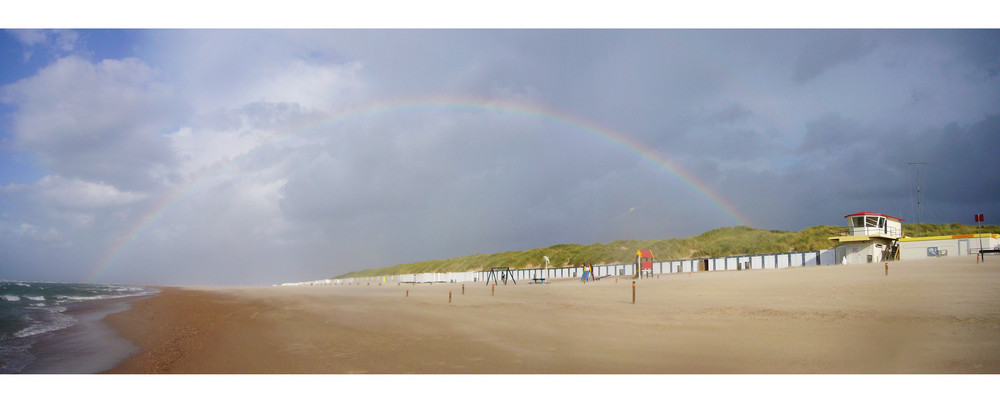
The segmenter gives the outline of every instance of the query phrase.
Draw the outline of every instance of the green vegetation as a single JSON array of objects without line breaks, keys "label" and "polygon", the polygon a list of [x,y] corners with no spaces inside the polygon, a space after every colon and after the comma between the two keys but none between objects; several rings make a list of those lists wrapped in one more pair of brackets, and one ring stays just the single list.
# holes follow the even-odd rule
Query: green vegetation
[{"label": "green vegetation", "polygon": [[[697,236],[682,239],[648,240],[621,240],[603,244],[599,243],[590,245],[564,244],[528,250],[476,255],[404,264],[349,273],[336,277],[341,278],[434,272],[458,272],[503,266],[514,268],[535,268],[544,266],[543,256],[549,256],[552,267],[576,266],[585,263],[601,264],[633,262],[637,249],[650,249],[658,261],[703,257],[716,257],[738,255],[780,253],[826,249],[834,247],[834,243],[827,238],[845,234],[848,227],[832,226],[815,226],[796,232],[757,229],[745,226],[714,229]],[[978,227],[955,223],[951,224],[920,224],[920,236],[929,236],[979,233]],[[985,233],[1000,233],[1000,225],[984,225],[981,230]],[[916,224],[904,224],[904,235],[916,236]]]},{"label": "green vegetation", "polygon": [[[932,236],[967,234],[987,233],[1000,234],[1000,226],[996,225],[983,225],[981,231],[978,226],[972,225],[966,225],[958,223],[946,224],[936,224],[920,223],[920,237]],[[903,224],[903,230],[905,236],[913,237],[917,236],[917,224]]]}]

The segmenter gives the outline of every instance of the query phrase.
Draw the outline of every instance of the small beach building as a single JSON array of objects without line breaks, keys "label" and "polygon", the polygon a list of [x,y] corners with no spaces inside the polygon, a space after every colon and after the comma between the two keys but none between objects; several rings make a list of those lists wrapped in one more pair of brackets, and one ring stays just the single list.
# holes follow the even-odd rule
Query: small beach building
[{"label": "small beach building", "polygon": [[642,277],[640,276],[645,275],[652,277],[653,269],[653,262],[654,256],[650,250],[637,250],[635,266],[636,270],[634,278]]},{"label": "small beach building", "polygon": [[867,211],[862,211],[845,216],[848,222],[848,233],[841,236],[828,238],[838,243],[835,249],[837,262],[843,264],[852,264],[869,263],[899,259],[898,250],[898,241],[902,236],[902,219],[878,213]]},{"label": "small beach building", "polygon": [[995,249],[1000,249],[1000,234],[968,234],[966,235],[954,235],[919,237],[910,237],[899,239],[901,259],[908,260],[941,257],[974,255],[978,253],[980,248],[988,250]]}]

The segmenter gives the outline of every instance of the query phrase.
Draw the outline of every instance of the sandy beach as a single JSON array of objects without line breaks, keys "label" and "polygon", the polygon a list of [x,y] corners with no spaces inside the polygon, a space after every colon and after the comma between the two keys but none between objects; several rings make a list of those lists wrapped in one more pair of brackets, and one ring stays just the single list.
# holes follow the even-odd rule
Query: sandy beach
[{"label": "sandy beach", "polygon": [[523,284],[491,287],[479,282],[447,284],[400,284],[348,286],[164,288],[159,295],[133,303],[132,310],[108,316],[107,320],[142,350],[123,362],[111,373],[418,374],[638,374],[935,373],[939,374],[1000,373],[1000,258],[991,256],[977,265],[975,256],[891,262],[888,277],[882,264],[801,267],[785,269],[672,274],[637,280],[633,305],[632,279],[610,277],[584,284],[576,280],[561,280],[545,285]]}]

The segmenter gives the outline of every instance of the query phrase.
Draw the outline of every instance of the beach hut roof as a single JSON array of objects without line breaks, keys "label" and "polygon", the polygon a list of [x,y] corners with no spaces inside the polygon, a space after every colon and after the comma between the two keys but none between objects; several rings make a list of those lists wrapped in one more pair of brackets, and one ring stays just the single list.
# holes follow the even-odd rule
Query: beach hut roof
[{"label": "beach hut roof", "polygon": [[637,252],[637,256],[639,257],[648,258],[653,258],[653,255],[650,250],[638,250]]},{"label": "beach hut roof", "polygon": [[859,212],[847,215],[843,218],[845,218],[857,216],[880,216],[889,218],[901,221],[905,221],[905,220],[895,217],[879,213],[872,212],[868,211],[861,211],[863,212]]}]

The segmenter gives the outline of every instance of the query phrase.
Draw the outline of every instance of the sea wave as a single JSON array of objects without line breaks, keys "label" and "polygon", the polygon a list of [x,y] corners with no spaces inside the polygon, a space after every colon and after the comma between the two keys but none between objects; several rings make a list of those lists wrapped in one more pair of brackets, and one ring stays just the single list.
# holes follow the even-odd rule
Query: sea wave
[{"label": "sea wave", "polygon": [[[110,309],[123,305],[116,302],[129,297],[141,297],[159,293],[156,289],[125,285],[7,281],[0,281],[0,374],[7,373],[77,371],[69,368],[91,368],[85,365],[81,367],[81,362],[90,362],[108,354],[99,348],[91,348],[83,358],[77,356],[81,350],[68,353],[63,342],[56,342],[59,348],[51,349],[47,343],[38,343],[43,340],[76,340],[94,329],[92,322],[98,319]],[[77,362],[67,368],[65,362]]]},{"label": "sea wave", "polygon": [[138,296],[145,295],[143,294],[123,294],[121,295],[105,295],[83,296],[65,296],[61,295],[55,297],[61,300],[82,301],[102,300],[122,298]]},{"label": "sea wave", "polygon": [[27,327],[13,334],[14,338],[23,338],[67,328],[73,325],[77,320],[69,315],[64,314],[66,307],[54,307],[50,309],[40,308],[32,308],[38,311],[31,314],[29,319],[32,323]]},{"label": "sea wave", "polygon": [[55,298],[62,300],[84,301],[93,300],[98,300],[111,298],[115,298],[116,296],[99,295],[93,296],[69,296],[59,295]]}]

